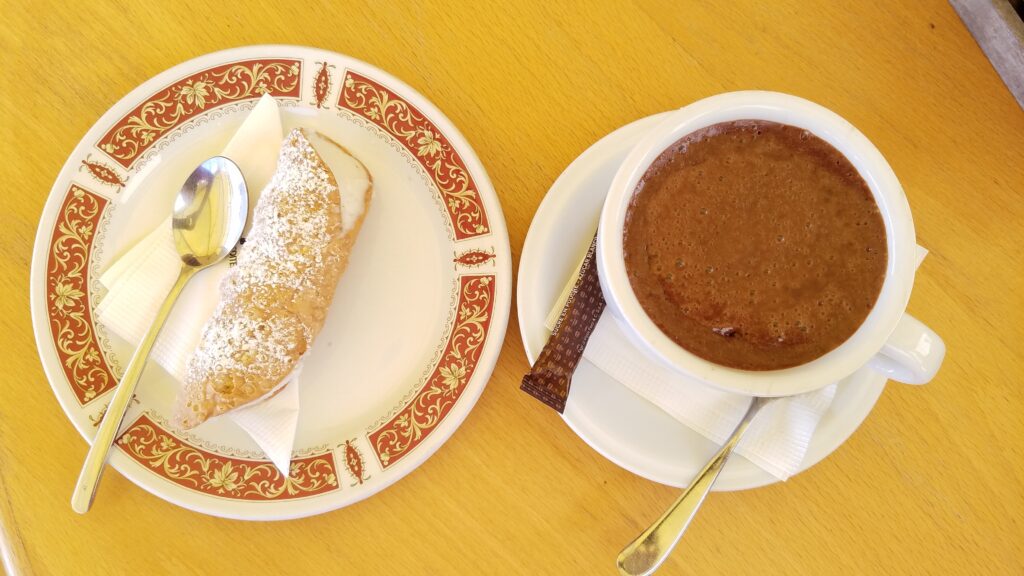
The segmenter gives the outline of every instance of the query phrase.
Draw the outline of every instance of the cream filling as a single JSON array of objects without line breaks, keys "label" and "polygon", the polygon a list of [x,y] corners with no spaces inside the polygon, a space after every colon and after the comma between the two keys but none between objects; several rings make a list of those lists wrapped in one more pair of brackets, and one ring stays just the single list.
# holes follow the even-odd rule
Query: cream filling
[{"label": "cream filling", "polygon": [[358,220],[366,210],[366,200],[372,184],[372,178],[363,164],[340,145],[318,132],[309,131],[307,138],[335,176],[339,188],[341,203],[341,216],[343,233],[347,233],[352,230]]}]

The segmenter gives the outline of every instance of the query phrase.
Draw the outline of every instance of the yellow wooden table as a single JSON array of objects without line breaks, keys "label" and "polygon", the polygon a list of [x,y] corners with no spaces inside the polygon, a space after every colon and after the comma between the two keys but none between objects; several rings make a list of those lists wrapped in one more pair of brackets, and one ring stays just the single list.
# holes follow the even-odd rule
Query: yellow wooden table
[{"label": "yellow wooden table", "polygon": [[920,243],[932,251],[918,275],[910,311],[945,337],[949,352],[940,375],[925,388],[890,385],[864,425],[829,459],[786,483],[746,492],[713,495],[665,569],[664,574],[1024,574],[1024,354],[1024,115],[950,7],[941,0],[919,2],[749,1],[722,4],[653,0],[568,5],[558,2],[377,4],[330,2],[4,2],[0,13],[3,222],[0,228],[0,341],[4,362],[0,399],[0,518],[4,563],[10,572],[52,574],[279,574],[613,574],[616,553],[673,500],[679,491],[643,480],[605,460],[570,432],[555,414],[517,390],[527,366],[513,313],[501,359],[477,407],[450,441],[420,469],[383,493],[349,508],[296,522],[248,523],[209,518],[177,508],[108,472],[93,512],[78,517],[67,502],[87,446],[63,415],[42,373],[31,334],[27,290],[30,253],[41,208],[58,169],[89,126],[120,97],[151,76],[188,58],[227,47],[263,43],[303,44],[344,52],[387,69],[432,99],[457,125],[477,150],[503,203],[516,261],[533,213],[550,185],[567,164],[597,138],[632,120],[729,89],[760,88],[795,93],[828,106],[858,126],[886,155],[909,195]]}]

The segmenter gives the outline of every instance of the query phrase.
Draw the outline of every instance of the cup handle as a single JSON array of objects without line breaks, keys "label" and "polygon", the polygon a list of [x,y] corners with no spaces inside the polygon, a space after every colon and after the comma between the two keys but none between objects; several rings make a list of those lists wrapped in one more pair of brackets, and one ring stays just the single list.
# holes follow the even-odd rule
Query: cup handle
[{"label": "cup handle", "polygon": [[933,331],[911,315],[904,314],[891,335],[881,350],[869,363],[872,368],[893,380],[907,384],[925,384],[932,379],[940,367],[944,357],[946,348],[943,340]]}]

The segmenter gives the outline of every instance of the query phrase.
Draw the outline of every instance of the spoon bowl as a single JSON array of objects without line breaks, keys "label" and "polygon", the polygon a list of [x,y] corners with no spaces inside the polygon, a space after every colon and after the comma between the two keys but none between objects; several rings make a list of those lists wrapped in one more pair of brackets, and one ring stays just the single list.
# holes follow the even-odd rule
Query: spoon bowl
[{"label": "spoon bowl", "polygon": [[236,245],[246,223],[248,200],[247,190],[243,175],[237,165],[227,157],[215,156],[205,161],[196,168],[184,183],[174,202],[172,224],[175,247],[185,265],[204,267],[223,259]]}]

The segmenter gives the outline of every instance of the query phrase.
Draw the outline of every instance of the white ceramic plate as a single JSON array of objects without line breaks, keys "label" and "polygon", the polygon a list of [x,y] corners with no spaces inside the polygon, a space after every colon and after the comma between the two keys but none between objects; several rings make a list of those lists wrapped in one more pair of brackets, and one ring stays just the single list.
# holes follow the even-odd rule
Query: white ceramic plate
[{"label": "white ceramic plate", "polygon": [[32,259],[31,304],[35,337],[45,372],[66,414],[85,439],[90,439],[132,349],[94,323],[94,308],[103,294],[96,278],[120,254],[167,217],[176,188],[200,161],[219,152],[263,92],[272,93],[281,105],[285,131],[296,126],[312,128],[343,144],[365,163],[374,177],[374,199],[324,328],[306,361],[301,381],[301,411],[290,478],[281,476],[248,436],[226,419],[215,419],[186,434],[168,423],[178,384],[152,363],[143,377],[110,463],[137,485],[173,503],[208,514],[245,519],[278,519],[308,516],[344,506],[376,493],[418,467],[452,434],[472,408],[488,380],[500,350],[508,318],[512,286],[508,237],[498,199],[474,151],[448,119],[419,93],[381,70],[338,53],[292,46],[251,46],[206,55],[172,68],[147,81],[114,105],[83,137],[55,181],[41,218]]},{"label": "white ceramic plate", "polygon": [[[519,269],[517,292],[518,312],[524,345],[531,364],[550,335],[543,322],[592,239],[608,187],[621,161],[642,136],[663,118],[659,114],[630,123],[603,138],[578,157],[555,181],[536,213],[526,238]],[[686,486],[719,447],[629,390],[583,359],[575,374],[563,419],[587,443],[614,463],[650,480],[674,486]],[[810,443],[802,468],[809,468],[837,449],[867,417],[885,386],[886,378],[866,367],[838,384],[836,395]],[[739,455],[730,460],[715,485],[716,490],[742,490],[770,484],[778,480]]]}]

